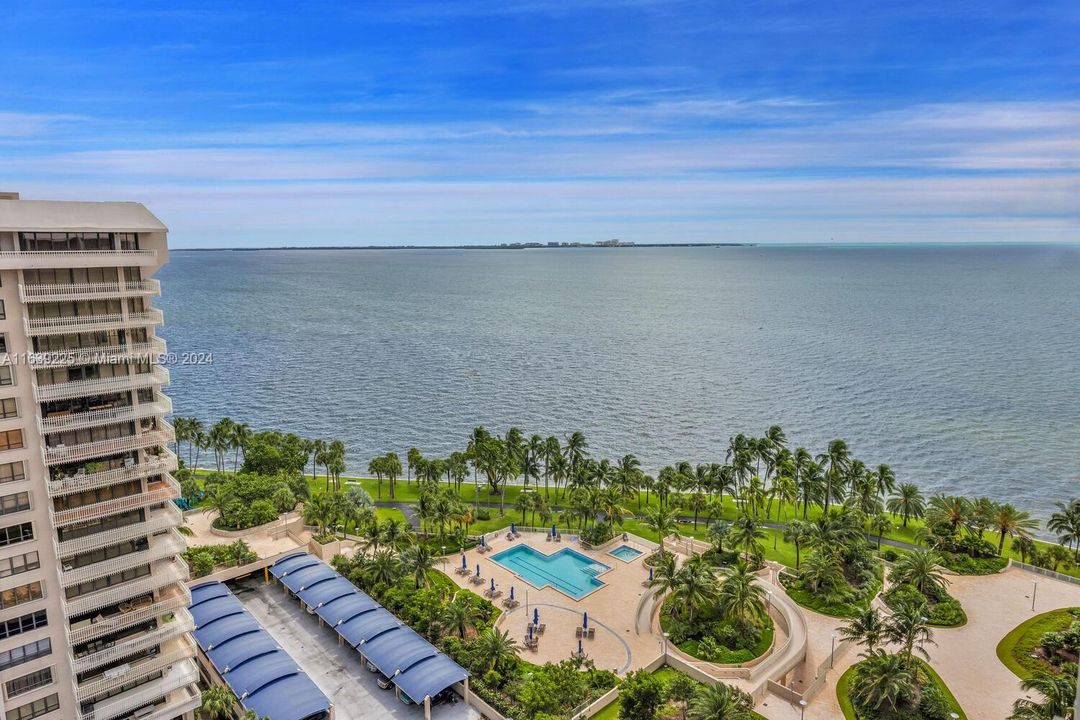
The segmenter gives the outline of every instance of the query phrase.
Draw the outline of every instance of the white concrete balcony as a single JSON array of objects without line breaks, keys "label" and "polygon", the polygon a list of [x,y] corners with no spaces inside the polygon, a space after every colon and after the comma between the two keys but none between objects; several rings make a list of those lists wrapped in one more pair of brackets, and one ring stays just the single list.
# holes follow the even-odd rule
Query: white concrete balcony
[{"label": "white concrete balcony", "polygon": [[0,251],[0,269],[42,269],[96,267],[120,267],[129,266],[152,267],[158,264],[157,251],[150,249],[128,250],[38,250],[32,251],[10,250]]},{"label": "white concrete balcony", "polygon": [[175,613],[188,607],[192,600],[189,588],[183,584],[176,584],[163,589],[156,601],[141,607],[131,607],[121,612],[105,617],[98,617],[81,621],[66,628],[69,645],[75,645],[116,632],[125,628],[134,626],[155,618],[160,618],[170,613]]},{"label": "white concrete balcony", "polygon": [[130,421],[153,416],[171,415],[173,408],[171,400],[166,396],[159,396],[152,402],[73,413],[69,412],[59,413],[52,413],[46,417],[38,419],[39,430],[43,434],[68,431],[91,427]]},{"label": "white concrete balcony", "polygon": [[177,527],[183,523],[183,514],[175,504],[168,502],[165,507],[149,511],[144,521],[54,543],[59,558],[67,558],[85,552],[114,545],[129,540],[150,535],[157,532]]},{"label": "white concrete balcony", "polygon": [[160,429],[136,433],[131,435],[71,445],[42,446],[41,452],[43,462],[48,465],[86,460],[108,455],[166,445],[175,442],[175,432],[172,426],[166,422],[159,420]]},{"label": "white concrete balcony", "polygon": [[136,373],[114,377],[78,380],[34,387],[34,397],[37,402],[43,402],[119,392],[132,391],[145,388],[158,388],[169,383],[169,370],[155,364],[149,373]]},{"label": "white concrete balcony", "polygon": [[180,485],[170,476],[166,475],[160,480],[148,485],[146,491],[104,501],[57,511],[50,509],[50,514],[54,526],[59,527],[104,517],[139,508],[152,506],[179,498],[181,493]]},{"label": "white concrete balcony", "polygon": [[178,582],[186,582],[190,576],[187,564],[179,557],[166,564],[159,564],[152,566],[150,575],[84,595],[64,602],[65,612],[68,617],[81,615],[97,609],[117,604],[124,600],[140,596]]},{"label": "white concrete balcony", "polygon": [[131,327],[146,327],[163,324],[163,313],[158,309],[152,308],[147,311],[118,314],[92,315],[76,315],[42,318],[24,318],[24,328],[28,336],[56,335],[115,330]]},{"label": "white concrete balcony", "polygon": [[142,281],[98,283],[46,284],[19,284],[20,299],[25,303],[132,297],[150,297],[161,296],[160,281],[152,279]]},{"label": "white concrete balcony", "polygon": [[66,587],[127,570],[145,564],[180,555],[186,548],[185,538],[173,529],[164,534],[151,537],[146,550],[130,553],[79,567],[62,564],[60,576],[62,586]]},{"label": "white concrete balcony", "polygon": [[144,679],[175,664],[194,657],[197,651],[195,644],[187,636],[182,636],[170,641],[156,654],[140,658],[128,664],[114,667],[96,677],[90,678],[76,686],[76,696],[81,702],[91,698],[116,689],[124,685]]},{"label": "white concrete balcony", "polygon": [[166,449],[160,456],[148,456],[141,462],[101,471],[88,473],[83,470],[59,479],[46,481],[49,497],[59,497],[70,494],[98,488],[118,483],[165,473],[175,472],[178,467],[178,459],[174,453]]},{"label": "white concrete balcony", "polygon": [[[81,720],[109,720],[147,708],[155,708],[149,713],[136,713],[139,719],[144,720],[161,717],[172,717],[173,693],[196,683],[200,677],[195,661],[189,658],[172,665],[162,677],[150,681],[130,690],[95,703],[91,710],[82,713]],[[162,700],[169,700],[160,707],[153,707]]]},{"label": "white concrete balcony", "polygon": [[[175,614],[171,620],[152,630],[126,637],[105,649],[73,659],[73,664],[76,674],[82,674],[93,669],[148,650],[159,645],[164,645],[154,658],[170,655],[176,655],[178,650],[186,649],[189,654],[181,654],[172,661],[192,656],[193,648],[185,645],[185,634],[194,631],[194,620],[188,611],[184,610]],[[82,699],[113,689],[116,685],[109,687],[102,687],[97,683],[109,680],[106,678],[96,678],[80,684],[79,691]],[[126,680],[121,678],[120,685],[138,679],[129,672]],[[131,663],[130,669],[152,658],[143,658]]]},{"label": "white concrete balcony", "polygon": [[133,343],[123,346],[100,346],[31,353],[27,354],[26,361],[31,367],[40,368],[115,362],[135,359],[145,361],[156,362],[166,351],[166,346],[163,340],[155,336],[142,343]]}]

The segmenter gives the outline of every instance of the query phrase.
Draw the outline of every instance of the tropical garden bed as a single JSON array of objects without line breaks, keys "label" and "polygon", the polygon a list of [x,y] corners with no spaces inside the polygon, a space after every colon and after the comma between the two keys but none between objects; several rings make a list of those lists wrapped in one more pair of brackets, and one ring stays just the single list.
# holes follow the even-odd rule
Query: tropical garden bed
[{"label": "tropical garden bed", "polygon": [[620,696],[594,716],[594,720],[658,720],[662,718],[685,718],[689,720],[712,720],[719,717],[728,720],[765,720],[752,710],[752,701],[747,694],[722,683],[711,686],[699,682],[682,673],[665,666],[651,673],[645,670],[639,670],[629,674],[620,686]]},{"label": "tropical garden bed", "polygon": [[1040,614],[1018,625],[1001,640],[996,649],[997,657],[1016,675],[1023,680],[1029,678],[1040,672],[1060,673],[1060,664],[1065,658],[1057,652],[1061,649],[1075,657],[1080,639],[1080,608],[1066,608]]},{"label": "tropical garden bed", "polygon": [[[836,689],[838,702],[846,720],[950,720],[950,713],[954,713],[963,720],[967,717],[952,693],[937,673],[924,661],[915,658],[913,665],[920,695],[918,705],[895,710],[891,709],[887,700],[884,704],[886,709],[870,710],[866,703],[860,704],[852,696],[853,686],[857,693],[860,689],[860,671],[865,679],[871,672],[871,666],[876,662],[873,657],[852,666],[839,678]],[[872,683],[867,682],[868,686],[873,687]]]},{"label": "tropical garden bed", "polygon": [[940,570],[941,555],[932,551],[906,553],[897,559],[890,572],[891,587],[883,596],[884,602],[894,611],[906,604],[925,604],[928,624],[937,627],[956,627],[966,624],[967,617],[959,601],[949,595],[946,589],[950,582]]}]

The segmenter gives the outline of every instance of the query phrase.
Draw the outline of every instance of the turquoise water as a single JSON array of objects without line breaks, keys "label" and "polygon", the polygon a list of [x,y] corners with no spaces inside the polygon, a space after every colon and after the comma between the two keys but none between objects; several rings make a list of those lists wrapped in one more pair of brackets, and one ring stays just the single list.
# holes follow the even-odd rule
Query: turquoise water
[{"label": "turquoise water", "polygon": [[517,545],[493,556],[492,560],[506,568],[537,588],[550,586],[575,599],[580,599],[605,585],[596,577],[611,568],[569,548],[563,548],[549,556],[527,545]]},{"label": "turquoise water", "polygon": [[643,554],[641,551],[626,545],[621,545],[608,553],[625,562],[630,562]]}]

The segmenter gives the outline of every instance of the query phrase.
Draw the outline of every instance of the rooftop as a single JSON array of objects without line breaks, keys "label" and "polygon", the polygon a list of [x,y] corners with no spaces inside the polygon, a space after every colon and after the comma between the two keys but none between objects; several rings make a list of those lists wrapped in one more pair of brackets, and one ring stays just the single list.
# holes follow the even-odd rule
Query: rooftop
[{"label": "rooftop", "polygon": [[67,231],[162,232],[167,230],[166,226],[143,205],[135,202],[93,202],[26,200],[13,197],[14,193],[0,193],[0,231]]}]

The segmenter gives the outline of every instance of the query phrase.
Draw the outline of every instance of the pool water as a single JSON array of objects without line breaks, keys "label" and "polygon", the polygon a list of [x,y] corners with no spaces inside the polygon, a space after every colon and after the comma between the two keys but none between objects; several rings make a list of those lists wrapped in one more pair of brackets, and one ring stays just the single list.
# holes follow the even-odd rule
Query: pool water
[{"label": "pool water", "polygon": [[605,585],[597,577],[611,568],[569,548],[562,548],[549,556],[527,545],[517,545],[494,555],[491,559],[509,570],[537,588],[550,586],[575,599],[580,599]]},{"label": "pool water", "polygon": [[627,545],[621,545],[608,553],[625,562],[630,562],[643,554],[643,551],[637,549]]}]

